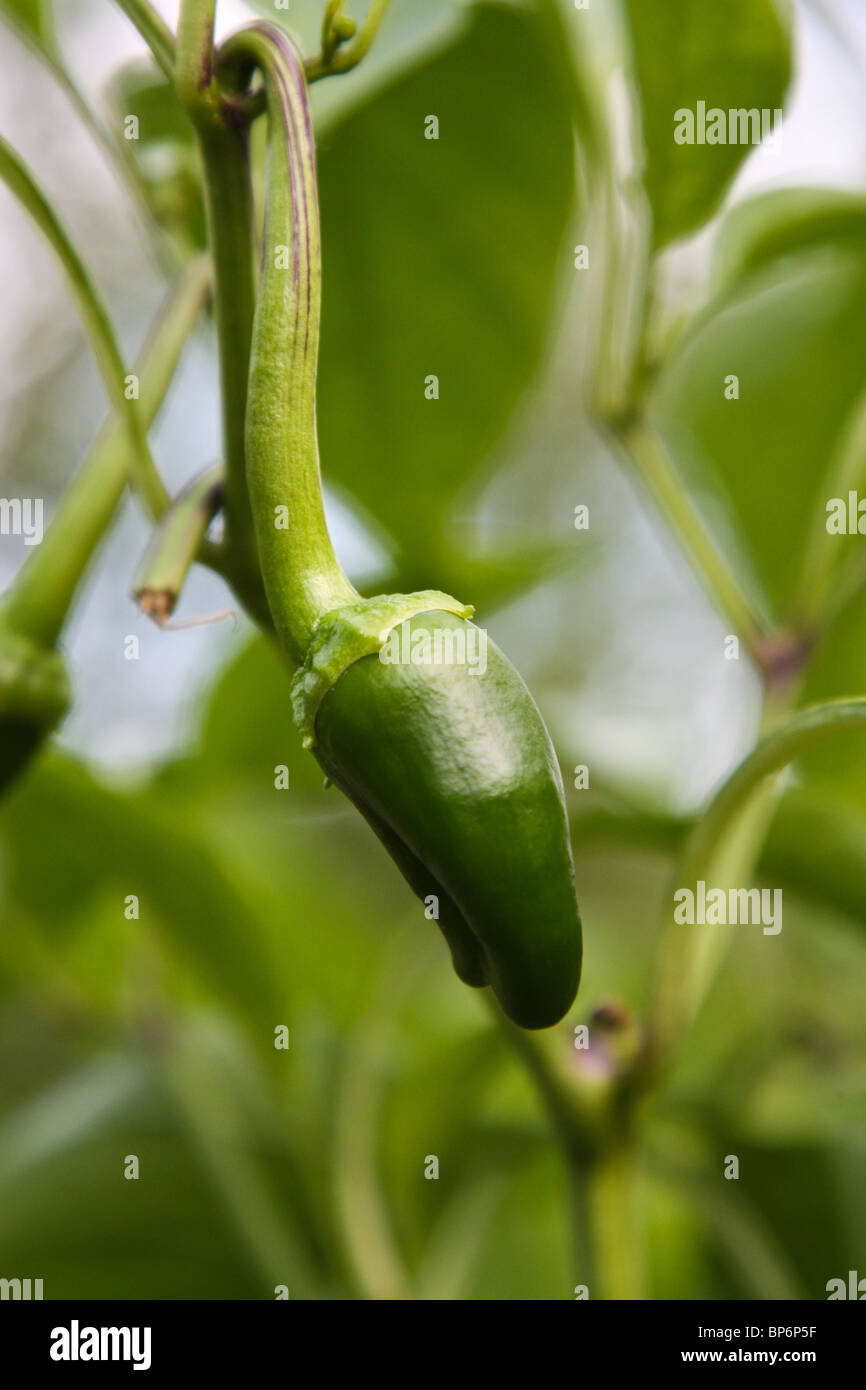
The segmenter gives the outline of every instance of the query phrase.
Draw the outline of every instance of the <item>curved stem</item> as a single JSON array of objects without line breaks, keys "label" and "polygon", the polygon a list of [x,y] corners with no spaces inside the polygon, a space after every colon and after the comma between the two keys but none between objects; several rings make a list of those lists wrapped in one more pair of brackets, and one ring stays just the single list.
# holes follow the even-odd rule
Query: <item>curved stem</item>
[{"label": "curved stem", "polygon": [[226,67],[245,85],[256,68],[263,74],[267,95],[268,129],[265,227],[261,277],[254,321],[246,427],[247,479],[264,582],[275,626],[291,658],[301,660],[317,621],[324,613],[358,597],[336,560],[325,520],[319,471],[316,423],[316,384],[321,300],[321,254],[314,143],[307,88],[301,61],[291,41],[278,26],[261,22],[237,32],[222,49]]},{"label": "curved stem", "polygon": [[716,795],[690,837],[684,859],[684,871],[698,868],[734,818],[745,806],[754,791],[767,777],[781,770],[815,743],[816,739],[846,730],[866,729],[866,698],[835,700],[808,707],[769,735],[735,770]]},{"label": "curved stem", "polygon": [[[103,430],[65,494],[40,546],[33,550],[0,602],[0,610],[10,626],[48,646],[59,638],[72,598],[92,555],[110,521],[127,482],[130,468],[130,443],[123,421],[113,418]],[[185,270],[159,315],[137,366],[141,377],[140,411],[146,426],[152,423],[171,383],[183,347],[204,305],[210,282],[209,260],[203,256]]]},{"label": "curved stem", "polygon": [[675,535],[679,538],[721,612],[730,618],[757,664],[761,665],[763,626],[749,604],[730,570],[710,538],[704,525],[676,474],[664,444],[653,427],[641,418],[633,418],[624,425],[618,434],[637,471]]},{"label": "curved stem", "polygon": [[144,39],[156,61],[170,81],[174,77],[175,45],[174,38],[170,30],[156,10],[145,0],[115,0]]},{"label": "curved stem", "polygon": [[[691,888],[723,854],[730,877],[749,872],[759,854],[775,807],[771,783],[762,797],[760,793],[768,781],[821,738],[848,729],[866,729],[866,699],[832,701],[806,709],[768,735],[750,755],[745,758],[719,790],[688,839],[676,877],[677,885]],[[649,1045],[642,1085],[657,1080],[658,1073],[669,1065],[673,1051],[687,1030],[708,987],[710,972],[702,958],[704,944],[696,933],[684,939],[684,929],[666,913],[667,924],[662,938],[657,984],[649,1015]]]},{"label": "curved stem", "polygon": [[8,144],[0,136],[0,176],[36,222],[62,263],[76,298],[82,322],[88,335],[107,393],[119,416],[125,423],[133,460],[133,476],[135,485],[152,514],[157,517],[167,504],[167,494],[153,463],[136,400],[128,396],[125,387],[126,372],[108,315],[84,265],[50,206],[27,168]]}]

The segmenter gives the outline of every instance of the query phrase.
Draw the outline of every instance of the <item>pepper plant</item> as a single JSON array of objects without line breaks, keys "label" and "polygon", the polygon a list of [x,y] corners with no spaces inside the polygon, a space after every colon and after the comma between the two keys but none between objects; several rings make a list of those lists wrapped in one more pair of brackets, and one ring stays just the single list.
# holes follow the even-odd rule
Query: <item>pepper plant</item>
[{"label": "pepper plant", "polygon": [[[723,21],[696,0],[576,7],[562,0],[468,6],[461,23],[444,0],[425,17],[373,0],[360,20],[339,0],[314,6],[319,46],[307,46],[275,6],[215,42],[215,0],[181,0],[175,31],[146,0],[116,0],[151,54],[151,66],[114,82],[114,123],[134,104],[145,139],[170,130],[177,164],[164,176],[100,125],[65,68],[45,7],[6,3],[2,15],[62,86],[143,205],[173,287],[132,370],[90,270],[26,161],[0,138],[0,173],[64,269],[103,380],[111,417],[59,502],[48,530],[0,599],[0,779],[8,796],[9,914],[23,944],[3,958],[12,981],[44,968],[74,1031],[110,1019],[138,1068],[145,1060],[252,1272],[243,1295],[422,1297],[498,1296],[492,1209],[523,1152],[547,1160],[534,1117],[544,1114],[560,1167],[541,1187],[565,1186],[553,1225],[573,1234],[568,1255],[542,1256],[529,1297],[689,1297],[688,1273],[666,1274],[656,1168],[692,1194],[683,1243],[690,1250],[730,1223],[735,1275],[699,1275],[718,1296],[785,1297],[812,1290],[782,1217],[719,1196],[748,1142],[714,1113],[693,1144],[681,1135],[719,1081],[709,1066],[691,1093],[681,1079],[737,941],[717,904],[761,902],[753,885],[776,880],[860,926],[866,915],[858,809],[866,703],[844,616],[861,613],[865,567],[826,520],[824,498],[852,496],[864,470],[860,360],[833,383],[819,429],[792,410],[792,323],[852,335],[866,287],[861,195],[790,188],[720,208],[748,153],[749,111],[783,113],[794,63],[790,14],[769,0],[736,0]],[[760,690],[759,729],[697,811],[642,805],[551,719],[557,746],[524,680],[481,625],[534,588],[543,598],[588,564],[575,505],[575,538],[485,552],[460,538],[458,498],[502,443],[517,400],[565,378],[554,405],[561,424],[629,485],[719,622],[718,665],[743,660]],[[110,791],[47,743],[74,698],[64,660],[64,631],[127,488],[150,520],[150,539],[127,584],[143,612],[170,629],[193,564],[211,567],[262,636],[215,694],[199,752],[164,768],[143,792]],[[89,970],[39,925],[56,913],[27,884],[27,825],[46,808],[112,843],[136,921],[142,881],[158,927],[144,958],[166,956],[178,993],[145,990],[125,1017],[110,986],[89,1023]],[[429,1022],[445,999],[483,1030],[478,1056],[446,1059],[436,1141],[421,1111],[406,1127],[423,1147],[470,1127],[473,1103],[494,1106],[474,1179],[470,1146],[436,1223],[387,1166],[376,1137],[378,1072],[394,1063],[407,1002]],[[191,332],[210,313],[217,341],[223,458],[190,460],[188,483],[170,498],[151,451],[150,432]],[[596,971],[575,1004],[583,959],[573,853],[588,953],[609,929],[592,875],[613,854],[656,857],[666,878],[640,894],[640,917],[659,921],[624,1004]],[[367,362],[379,288],[401,274],[400,177],[425,219],[449,185],[455,235],[431,273],[455,291],[445,305],[400,303],[389,380]],[[359,853],[365,889],[412,918],[366,977],[367,917],[347,894],[323,915],[324,956],[358,975],[362,1006],[311,967],[300,927],[340,865]],[[387,591],[363,595],[338,560],[324,514],[318,433],[325,479],[341,486],[391,548]],[[292,869],[251,806],[247,768],[272,759],[302,796]],[[785,451],[755,429],[764,409],[805,459],[786,495],[782,544],[750,512],[751,495],[778,496]],[[671,248],[713,223],[713,265],[692,304],[670,288]],[[279,1074],[292,1030],[281,1018],[296,975],[307,982],[301,1035],[312,1059],[287,1101]],[[459,336],[471,312],[476,382],[442,384],[424,354]],[[422,930],[438,923],[465,991],[441,981]],[[468,275],[450,270],[495,212],[504,219]],[[394,131],[413,131],[412,155],[376,169]],[[447,154],[456,128],[462,141],[443,179],[419,167]],[[325,1193],[311,1182],[330,1143],[335,1176]],[[351,1038],[335,1041],[318,1015],[324,998]],[[99,873],[79,865],[73,878],[89,905]],[[508,83],[527,81],[528,137]],[[717,915],[683,915],[709,884]],[[316,1090],[333,1099],[335,1137],[316,1110]],[[422,427],[415,407],[387,408],[412,389],[429,412]],[[349,799],[394,864],[343,811]],[[567,618],[576,633],[593,614],[578,601]],[[502,150],[478,137],[486,108]],[[146,1270],[123,1288],[159,1292]],[[303,864],[306,833],[316,836],[309,879]],[[581,757],[567,798],[560,770]],[[237,866],[246,854],[257,867],[244,887]],[[436,1153],[424,1155],[424,1178],[439,1177]],[[274,1061],[261,1061],[262,1036],[273,1033]],[[770,952],[776,919],[757,931]],[[23,1226],[7,1249],[28,1249]]]}]

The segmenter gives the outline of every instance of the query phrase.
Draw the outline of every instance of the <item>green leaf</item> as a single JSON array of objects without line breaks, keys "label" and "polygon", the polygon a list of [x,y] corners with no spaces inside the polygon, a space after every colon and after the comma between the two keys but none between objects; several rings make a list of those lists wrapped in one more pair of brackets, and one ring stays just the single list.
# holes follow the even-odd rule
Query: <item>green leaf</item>
[{"label": "green leaf", "polygon": [[[845,1194],[837,1176],[834,1150],[828,1146],[800,1144],[766,1146],[752,1143],[742,1135],[735,1135],[729,1151],[736,1152],[740,1160],[739,1197],[762,1215],[762,1223],[777,1249],[795,1270],[805,1298],[826,1299],[826,1284],[831,1277],[845,1277],[857,1245],[857,1229],[850,1226]],[[862,1183],[863,1161],[861,1153],[858,1168]]]},{"label": "green leaf", "polygon": [[844,190],[803,187],[780,189],[747,199],[732,208],[721,223],[713,248],[712,286],[715,298],[720,301],[731,296],[749,276],[776,264],[786,257],[808,250],[831,250],[835,247],[852,247],[861,251],[866,241],[866,197]]},{"label": "green leaf", "polygon": [[[803,557],[817,521],[824,515],[828,472],[863,386],[863,362],[866,358],[866,255],[849,247],[831,243],[828,247],[790,257],[747,278],[734,298],[718,304],[683,340],[663,367],[652,396],[652,411],[719,547],[738,562],[749,587],[776,617],[786,617],[799,586]],[[726,397],[726,381],[737,376],[738,399]]]},{"label": "green leaf", "polygon": [[293,721],[291,707],[291,670],[270,638],[258,637],[224,670],[211,693],[204,720],[197,769],[199,779],[221,780],[224,776],[235,788],[240,780],[272,788],[275,764],[288,767],[290,788],[309,794],[321,792],[323,778],[320,768],[302,745]]},{"label": "green leaf", "polygon": [[[234,1077],[226,1057],[213,1045],[193,1056],[194,1034],[187,1028],[178,1049],[169,1030],[153,1058],[137,1046],[137,1056],[101,1052],[3,1116],[0,1126],[0,1266],[41,1276],[46,1298],[273,1298],[275,1277],[289,1285],[292,1296],[320,1297],[308,1218],[291,1186],[292,1156],[281,1150],[279,1164],[265,1166],[270,1156],[248,1118],[241,1133]],[[138,1179],[125,1177],[129,1155],[138,1158]],[[196,1076],[191,1061],[206,1071]]]},{"label": "green leaf", "polygon": [[[324,289],[319,414],[323,477],[342,486],[395,538],[402,553],[401,585],[417,574],[448,585],[450,571],[433,560],[459,491],[468,484],[501,436],[524,389],[531,382],[547,337],[565,224],[572,200],[572,139],[568,104],[557,85],[540,28],[528,13],[495,6],[474,8],[465,36],[447,51],[387,88],[338,126],[320,147],[319,182],[322,208]],[[439,379],[439,399],[425,399],[425,380],[432,374]],[[425,117],[439,118],[439,139],[425,139]]]},{"label": "green leaf", "polygon": [[[803,693],[803,700],[834,698],[842,691],[866,691],[866,590],[862,588],[852,601],[842,610],[813,655],[807,673]],[[866,802],[866,740],[838,738],[812,756],[801,760],[801,770],[811,792],[819,791],[837,798],[859,816]]]},{"label": "green leaf", "polygon": [[[181,812],[141,795],[123,796],[108,790],[71,761],[47,757],[5,802],[0,815],[0,833],[7,856],[8,899],[64,944],[79,922],[69,907],[74,904],[85,923],[113,893],[117,935],[130,925],[123,914],[126,897],[132,893],[139,898],[139,934],[167,940],[212,992],[254,1026],[271,1028],[281,1009],[281,981],[275,978],[252,903],[222,866],[219,854],[190,831]],[[52,875],[44,872],[44,844],[52,843]],[[111,860],[107,865],[103,850],[111,844]]]},{"label": "green leaf", "polygon": [[701,226],[712,215],[750,149],[750,144],[677,144],[674,138],[676,112],[686,109],[696,114],[699,100],[709,109],[774,111],[782,108],[791,74],[790,37],[772,0],[730,0],[723,6],[700,0],[668,0],[662,5],[652,5],[643,0],[625,0],[633,41],[635,69],[640,94],[646,161],[645,181],[653,212],[655,245],[660,246]]}]

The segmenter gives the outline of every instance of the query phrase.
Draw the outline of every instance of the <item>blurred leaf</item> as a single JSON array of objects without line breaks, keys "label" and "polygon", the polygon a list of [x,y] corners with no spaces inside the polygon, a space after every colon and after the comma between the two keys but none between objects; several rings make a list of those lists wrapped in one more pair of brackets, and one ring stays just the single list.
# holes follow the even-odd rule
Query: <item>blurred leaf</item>
[{"label": "blurred leaf", "polygon": [[806,250],[850,246],[861,251],[866,239],[866,197],[842,190],[803,187],[782,189],[749,198],[735,205],[722,220],[713,248],[712,284],[716,299],[729,298],[747,277],[787,257]]},{"label": "blurred leaf", "polygon": [[461,1188],[446,1206],[439,1218],[425,1252],[424,1263],[418,1277],[418,1298],[425,1300],[457,1300],[464,1297],[482,1246],[505,1188],[505,1183],[499,1178],[486,1176],[474,1185]]},{"label": "blurred leaf", "polygon": [[563,543],[555,540],[512,547],[503,546],[486,554],[468,554],[465,546],[461,549],[444,540],[439,561],[453,573],[460,576],[460,590],[476,608],[476,622],[483,622],[485,616],[543,584],[555,581],[567,572],[590,564],[595,551],[591,539],[577,549],[571,539]]},{"label": "blurred leaf", "polygon": [[407,1298],[409,1291],[408,1277],[394,1236],[388,1205],[378,1169],[376,1145],[383,1068],[381,1028],[374,1022],[355,1037],[346,1055],[335,1117],[335,1135],[333,1160],[335,1201],[340,1214],[349,1258],[359,1284],[369,1298],[386,1301]]},{"label": "blurred leaf", "polygon": [[[291,1295],[310,1296],[315,1290],[315,1279],[309,1256],[286,1220],[285,1193],[278,1190],[254,1150],[254,1133],[246,1091],[251,1082],[232,1057],[232,1065],[226,1065],[223,1029],[212,1027],[189,1027],[174,1033],[170,1045],[161,1056],[161,1071],[220,1207],[242,1240],[269,1293],[276,1285],[287,1284]],[[287,1156],[282,1154],[282,1166],[285,1170]]]},{"label": "blurred leaf", "polygon": [[[432,582],[449,587],[448,567],[437,562],[440,538],[460,489],[467,486],[502,432],[537,367],[547,336],[562,239],[572,199],[572,139],[568,105],[556,82],[539,27],[526,12],[487,5],[472,10],[466,34],[454,46],[383,91],[339,125],[320,147],[324,293],[319,408],[323,474],[345,488],[396,539],[402,553],[401,583]],[[429,113],[440,120],[439,140],[424,139],[424,122]],[[440,399],[425,399],[425,378],[438,376]]]},{"label": "blurred leaf", "polygon": [[7,1113],[0,1132],[0,1169],[6,1183],[38,1165],[79,1146],[121,1119],[126,1123],[137,1111],[139,1123],[150,1115],[153,1097],[145,1082],[144,1070],[140,1063],[116,1053],[102,1053],[95,1056],[79,1069],[67,1067],[63,1076]]},{"label": "blurred leaf", "polygon": [[[7,1269],[27,1271],[44,1279],[46,1298],[274,1298],[273,1283],[257,1267],[231,1205],[244,1207],[252,1194],[243,1186],[256,1140],[247,1133],[244,1160],[233,1169],[235,1184],[228,1210],[207,1181],[196,1152],[186,1141],[171,1100],[155,1068],[147,1060],[105,1057],[69,1076],[24,1107],[7,1115],[0,1127],[0,1264]],[[296,1262],[282,1279],[300,1297],[321,1294],[314,1275]],[[230,1152],[225,1135],[214,1137],[211,1160],[219,1166]],[[138,1180],[123,1177],[127,1154],[139,1158]],[[283,1214],[291,1210],[282,1192]]]},{"label": "blurred leaf", "polygon": [[497,1209],[496,1219],[477,1261],[468,1297],[482,1299],[567,1301],[572,1299],[575,1282],[568,1242],[567,1222],[562,1218],[567,1198],[563,1167],[558,1157],[547,1151],[526,1157],[512,1178]]},{"label": "blurred leaf", "polygon": [[[808,667],[802,695],[804,703],[833,698],[838,694],[859,694],[866,690],[866,588],[862,590],[843,608],[817,648]],[[863,841],[862,814],[866,801],[866,739],[854,736],[839,737],[799,762],[806,786],[813,792],[822,791],[848,807],[854,818],[848,824],[848,832],[862,853]],[[848,874],[848,885],[856,891],[860,875]]]},{"label": "blurred leaf", "polygon": [[[832,1150],[815,1145],[759,1146],[726,1135],[727,1152],[736,1152],[740,1159],[739,1196],[762,1216],[762,1221],[777,1247],[796,1270],[805,1298],[826,1299],[826,1282],[833,1277],[846,1276],[851,1261],[859,1258],[864,1232],[849,1232],[845,1196],[833,1170]],[[865,1166],[860,1162],[861,1182]]]},{"label": "blurred leaf", "polygon": [[[118,147],[137,182],[155,219],[176,245],[183,256],[192,255],[207,245],[206,220],[197,155],[192,127],[181,106],[173,87],[152,63],[137,61],[119,70],[110,81],[107,94]],[[138,121],[137,135],[131,139],[126,133],[130,116]]]},{"label": "blurred leaf", "polygon": [[[791,1051],[781,1054],[750,1096],[741,1116],[742,1126],[752,1139],[762,1142],[808,1143],[832,1141],[840,1136],[846,1125],[853,1130],[861,1121],[866,1093],[862,1063],[859,1072],[859,1085],[852,1084],[853,1069],[842,1055],[816,1056],[804,1049],[799,1052]],[[828,1073],[832,1068],[833,1086],[828,1086]],[[847,1100],[848,1115],[844,1114],[843,1097]]]},{"label": "blurred leaf", "polygon": [[[847,917],[860,926],[866,926],[866,817],[858,789],[852,786],[847,799],[840,794],[840,772],[858,762],[858,751],[866,752],[859,739],[848,737],[834,747],[832,739],[817,755],[814,766],[825,768],[824,789],[810,770],[808,789],[793,781],[783,791],[761,857],[758,871],[763,882],[774,882],[816,904]],[[586,792],[570,795],[569,814],[575,858],[588,857],[595,863],[612,849],[641,851],[672,867],[694,822],[689,819],[632,810],[615,800]]]},{"label": "blurred leaf", "polygon": [[704,1250],[706,1242],[704,1225],[682,1180],[675,1183],[651,1180],[645,1183],[647,1232],[647,1266],[650,1295],[655,1299],[679,1299],[687,1288],[690,1297],[707,1296],[709,1279]]},{"label": "blurred leaf", "polygon": [[[324,777],[314,758],[303,748],[292,714],[290,699],[291,670],[271,639],[259,635],[223,672],[210,693],[196,764],[197,776],[214,780],[227,776],[236,788],[239,779],[273,789],[275,765],[284,764],[288,769],[290,790],[317,796],[322,792]],[[167,778],[173,778],[172,769],[166,769]]]},{"label": "blurred leaf", "polygon": [[[866,819],[862,794],[858,791],[848,805],[840,790],[840,773],[849,777],[852,769],[866,770],[866,739],[851,736],[831,742],[799,764],[800,770],[808,772],[808,788],[794,786],[783,796],[762,857],[762,872],[766,878],[778,878],[824,906],[846,915],[861,926],[866,926]],[[821,783],[831,786],[835,795],[821,794]]]},{"label": "blurred leaf", "polygon": [[[703,507],[706,522],[727,554],[738,551],[748,587],[763,595],[777,617],[786,615],[799,581],[803,554],[816,522],[825,512],[827,466],[861,391],[866,350],[866,256],[841,245],[828,253],[803,253],[750,278],[733,299],[717,306],[682,343],[662,370],[653,394],[653,410],[687,483]],[[738,376],[739,399],[726,399],[726,377]]]},{"label": "blurred leaf", "polygon": [[763,1300],[790,1300],[804,1297],[804,1284],[796,1278],[776,1233],[768,1229],[759,1212],[740,1197],[724,1191],[720,1186],[726,1179],[720,1178],[714,1189],[708,1186],[700,1193],[699,1204],[708,1232],[737,1287],[735,1296]]},{"label": "blurred leaf", "polygon": [[[200,1297],[261,1297],[242,1249],[214,1212],[212,1200],[187,1149],[169,1130],[165,1106],[147,1062],[122,1063],[106,1057],[69,1076],[28,1105],[6,1117],[0,1133],[0,1260],[4,1268],[27,1270],[44,1279],[46,1298],[186,1297],[194,1287]],[[140,1180],[124,1180],[124,1159],[129,1153],[139,1157]],[[125,1075],[123,1090],[115,1084]]]},{"label": "blurred leaf", "polygon": [[723,7],[700,0],[669,0],[663,5],[650,5],[644,0],[625,0],[632,33],[636,74],[640,91],[646,159],[645,180],[653,211],[655,243],[658,247],[697,228],[711,216],[752,146],[739,144],[677,144],[674,138],[676,112],[685,108],[695,114],[700,100],[707,110],[782,109],[791,73],[789,35],[772,0],[731,0]]},{"label": "blurred leaf", "polygon": [[[279,1018],[281,990],[269,967],[250,907],[222,871],[219,856],[186,831],[178,818],[163,818],[140,797],[113,794],[69,760],[47,758],[6,802],[0,813],[0,830],[7,858],[8,896],[64,940],[71,928],[70,903],[80,908],[114,890],[117,935],[127,934],[131,925],[124,917],[124,900],[129,893],[139,896],[141,931],[158,939],[164,934],[218,994],[256,1025],[272,1027]],[[45,840],[52,844],[52,874],[44,874]]]}]

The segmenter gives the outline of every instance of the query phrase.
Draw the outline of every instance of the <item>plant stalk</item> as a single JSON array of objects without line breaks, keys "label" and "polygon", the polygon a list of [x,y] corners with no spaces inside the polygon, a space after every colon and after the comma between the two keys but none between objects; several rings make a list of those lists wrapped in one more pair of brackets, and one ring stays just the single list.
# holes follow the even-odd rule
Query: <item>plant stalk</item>
[{"label": "plant stalk", "polygon": [[76,300],[82,323],[86,331],[110,402],[125,425],[132,457],[132,476],[136,486],[152,515],[158,516],[167,504],[167,494],[154,465],[136,399],[127,392],[127,374],[108,314],[82,261],[48,202],[27,168],[12,148],[0,136],[0,176],[40,228],[63,266]]},{"label": "plant stalk", "polygon": [[[130,441],[125,422],[114,417],[105,426],[66,492],[40,545],[31,552],[0,604],[3,617],[14,629],[48,646],[58,640],[76,589],[99,542],[109,524],[130,476]],[[137,368],[141,382],[139,409],[146,428],[153,422],[170,386],[183,347],[206,301],[210,280],[209,258],[201,256],[183,272],[157,318]]]},{"label": "plant stalk", "polygon": [[654,428],[644,418],[636,417],[627,421],[618,434],[637,471],[666,521],[683,546],[719,610],[731,620],[759,668],[761,664],[761,647],[764,630],[728,567],[717,550],[676,474],[665,446]]},{"label": "plant stalk", "polygon": [[646,1289],[639,1193],[639,1169],[636,1150],[631,1142],[615,1141],[606,1147],[585,1174],[587,1211],[591,1229],[590,1236],[591,1249],[589,1294],[591,1299],[614,1300],[641,1300],[646,1298]]},{"label": "plant stalk", "polygon": [[237,32],[222,49],[223,60],[244,88],[256,68],[262,73],[266,89],[268,121],[266,215],[261,278],[255,312],[246,427],[247,476],[263,576],[275,627],[292,660],[300,661],[321,615],[358,597],[335,557],[325,519],[319,468],[316,420],[316,386],[321,300],[321,252],[314,142],[306,81],[300,57],[285,33],[275,24],[257,23]]},{"label": "plant stalk", "polygon": [[145,0],[116,0],[119,6],[130,20],[147,44],[155,60],[167,77],[172,81],[174,76],[175,44],[173,35],[157,11]]},{"label": "plant stalk", "polygon": [[201,160],[209,238],[214,268],[214,307],[219,353],[225,487],[224,497],[226,573],[256,620],[267,625],[246,476],[245,429],[251,337],[256,294],[253,225],[246,122],[224,97],[214,75],[216,59],[213,46],[214,0],[182,0],[178,33],[176,88],[195,130]]}]

